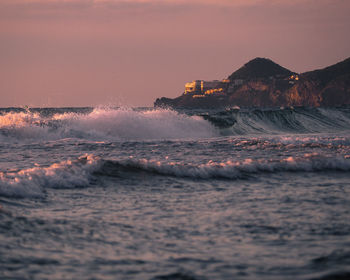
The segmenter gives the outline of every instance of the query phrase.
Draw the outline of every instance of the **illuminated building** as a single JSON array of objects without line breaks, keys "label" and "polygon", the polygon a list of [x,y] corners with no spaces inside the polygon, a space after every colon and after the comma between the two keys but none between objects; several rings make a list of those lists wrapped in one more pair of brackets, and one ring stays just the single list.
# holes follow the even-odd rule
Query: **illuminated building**
[{"label": "illuminated building", "polygon": [[196,95],[196,97],[194,96],[192,97],[197,98],[201,95],[207,95],[215,93],[223,93],[224,91],[225,84],[227,84],[231,81],[227,79],[225,79],[221,81],[217,80],[210,81],[198,80],[193,81],[185,84],[185,90],[184,94],[188,94],[191,93]]}]

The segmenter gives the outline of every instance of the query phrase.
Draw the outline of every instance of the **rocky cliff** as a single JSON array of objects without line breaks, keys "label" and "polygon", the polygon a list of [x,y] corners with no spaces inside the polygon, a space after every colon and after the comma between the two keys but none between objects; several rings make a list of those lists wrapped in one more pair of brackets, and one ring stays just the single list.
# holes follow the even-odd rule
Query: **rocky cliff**
[{"label": "rocky cliff", "polygon": [[268,59],[262,58],[257,58],[252,60],[236,71],[229,76],[223,90],[220,94],[207,95],[203,95],[198,98],[198,94],[185,94],[173,99],[163,97],[155,101],[154,106],[181,108],[212,108],[233,106],[248,107],[269,107],[292,106],[308,106],[312,107],[325,106],[337,106],[350,104],[350,58],[331,66],[322,69],[299,74],[293,72],[279,65]]}]

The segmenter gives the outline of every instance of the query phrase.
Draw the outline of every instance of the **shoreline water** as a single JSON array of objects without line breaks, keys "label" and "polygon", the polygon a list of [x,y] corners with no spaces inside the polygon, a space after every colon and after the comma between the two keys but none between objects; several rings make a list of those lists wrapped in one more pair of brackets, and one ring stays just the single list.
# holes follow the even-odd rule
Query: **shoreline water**
[{"label": "shoreline water", "polygon": [[303,108],[267,110],[191,111],[112,109],[40,109],[36,111],[0,110],[0,278],[69,279],[267,279],[330,279],[349,276],[350,214],[350,108]]}]

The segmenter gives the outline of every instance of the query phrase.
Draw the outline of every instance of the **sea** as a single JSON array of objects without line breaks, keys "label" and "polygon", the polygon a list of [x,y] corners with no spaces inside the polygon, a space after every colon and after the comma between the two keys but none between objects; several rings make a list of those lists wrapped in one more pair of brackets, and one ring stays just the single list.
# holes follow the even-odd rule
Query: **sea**
[{"label": "sea", "polygon": [[93,108],[25,108],[0,108],[0,279],[138,279],[155,280],[264,279],[339,280],[350,279],[350,107],[328,108],[304,108],[248,109],[230,108],[219,110],[178,110],[146,108],[97,107]]}]

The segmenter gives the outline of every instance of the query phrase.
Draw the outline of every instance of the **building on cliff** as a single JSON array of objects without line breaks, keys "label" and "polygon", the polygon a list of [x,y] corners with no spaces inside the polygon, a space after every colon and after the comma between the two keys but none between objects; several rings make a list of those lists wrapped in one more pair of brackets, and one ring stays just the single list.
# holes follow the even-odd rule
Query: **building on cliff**
[{"label": "building on cliff", "polygon": [[221,92],[223,92],[226,84],[227,84],[231,81],[227,79],[225,79],[220,81],[218,80],[208,81],[200,80],[196,80],[185,84],[185,90],[184,94],[206,95]]},{"label": "building on cliff", "polygon": [[226,80],[209,82],[200,80],[194,81],[185,85],[185,93],[173,99],[164,97],[155,99],[154,106],[159,107],[186,108],[223,108],[235,106],[244,107],[265,108],[299,106],[317,107],[322,106],[328,107],[350,105],[350,58],[325,68],[303,73],[299,73],[293,72],[279,65],[268,59],[260,58],[256,58],[247,63],[239,69],[232,73]]}]

